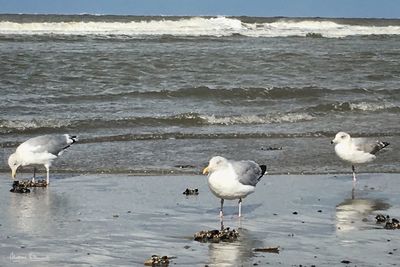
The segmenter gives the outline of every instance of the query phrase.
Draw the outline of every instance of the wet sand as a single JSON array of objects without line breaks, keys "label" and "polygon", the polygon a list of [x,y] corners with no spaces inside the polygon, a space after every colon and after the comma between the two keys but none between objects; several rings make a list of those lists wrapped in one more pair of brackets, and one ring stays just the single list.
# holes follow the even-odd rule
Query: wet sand
[{"label": "wet sand", "polygon": [[[351,175],[266,175],[257,186],[256,192],[244,199],[243,207],[244,216],[240,221],[237,217],[237,201],[226,201],[224,224],[228,227],[241,227],[239,240],[233,243],[200,243],[193,240],[193,234],[199,230],[219,229],[219,200],[209,192],[205,176],[139,176],[99,174],[73,176],[69,174],[54,174],[49,189],[35,188],[28,194],[9,193],[12,182],[7,172],[0,175],[0,213],[0,266],[143,266],[143,262],[153,254],[175,256],[170,266],[251,266],[255,264],[262,266],[391,266],[400,265],[400,231],[384,229],[375,223],[375,216],[379,212],[400,218],[400,174],[360,174],[356,189],[353,193]],[[257,252],[253,249],[280,245],[280,254]],[[199,196],[186,196],[181,193],[188,187],[199,189]]]}]

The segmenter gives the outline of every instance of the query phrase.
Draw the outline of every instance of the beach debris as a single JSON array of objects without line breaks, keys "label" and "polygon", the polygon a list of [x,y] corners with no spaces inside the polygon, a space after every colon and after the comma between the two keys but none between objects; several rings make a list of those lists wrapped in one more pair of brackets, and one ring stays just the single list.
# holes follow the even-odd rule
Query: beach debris
[{"label": "beach debris", "polygon": [[269,146],[267,147],[261,147],[261,150],[272,151],[282,150],[282,147],[275,147]]},{"label": "beach debris", "polygon": [[270,247],[260,248],[255,248],[254,251],[257,252],[261,252],[274,253],[278,253],[278,255],[280,251],[280,247],[278,246],[274,247]]},{"label": "beach debris", "polygon": [[160,256],[156,255],[152,255],[149,259],[145,260],[144,265],[147,266],[168,266],[170,262],[171,258],[172,259],[177,257]]},{"label": "beach debris", "polygon": [[391,230],[396,229],[400,229],[400,223],[398,219],[394,218],[392,218],[391,221],[386,222],[385,226],[383,227],[386,229]]},{"label": "beach debris", "polygon": [[388,215],[379,214],[375,217],[377,225],[378,224],[382,224],[385,223],[384,228],[385,229],[392,230],[396,229],[400,229],[400,222],[398,219],[394,218],[390,218],[390,216]]},{"label": "beach debris", "polygon": [[20,186],[31,187],[47,187],[47,183],[45,179],[37,180],[23,179],[25,180],[18,180],[14,181],[14,183],[17,182]]},{"label": "beach debris", "polygon": [[10,192],[19,193],[30,193],[30,189],[28,188],[37,187],[47,187],[47,182],[45,179],[39,180],[34,180],[36,181],[26,179],[24,180],[16,180],[13,182],[12,189],[10,189]]},{"label": "beach debris", "polygon": [[185,169],[190,168],[195,168],[195,166],[187,164],[188,165],[174,165],[175,168]]},{"label": "beach debris", "polygon": [[234,229],[230,230],[230,228],[228,227],[222,230],[215,230],[201,231],[194,234],[194,240],[200,242],[206,243],[207,242],[215,243],[224,242],[232,242],[237,240],[239,236],[239,232],[238,231]]},{"label": "beach debris", "polygon": [[11,190],[10,188],[10,192],[17,193],[30,193],[30,189],[26,186],[26,184],[21,183],[18,181],[14,181]]},{"label": "beach debris", "polygon": [[380,224],[382,223],[386,223],[388,219],[389,220],[390,218],[387,214],[386,216],[382,214],[377,214],[375,218],[377,223]]},{"label": "beach debris", "polygon": [[197,195],[199,194],[199,190],[197,188],[193,189],[189,188],[185,188],[187,189],[182,193],[187,196],[190,195]]}]

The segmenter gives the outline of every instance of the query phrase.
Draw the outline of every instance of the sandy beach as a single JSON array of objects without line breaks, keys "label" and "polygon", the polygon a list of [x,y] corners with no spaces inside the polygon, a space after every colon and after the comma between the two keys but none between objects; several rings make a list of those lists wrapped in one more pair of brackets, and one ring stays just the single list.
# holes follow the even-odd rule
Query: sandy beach
[{"label": "sandy beach", "polygon": [[[11,181],[4,172],[0,177],[0,210],[2,215],[0,221],[0,266],[142,266],[144,261],[153,254],[175,256],[171,265],[184,266],[266,266],[394,266],[400,263],[400,230],[386,230],[375,222],[375,216],[378,212],[400,218],[400,199],[397,189],[400,185],[399,174],[360,174],[356,189],[353,193],[351,175],[266,175],[257,186],[256,192],[243,200],[243,219],[237,219],[237,201],[225,201],[225,227],[240,228],[240,239],[232,243],[200,243],[193,240],[193,233],[202,230],[219,229],[218,209],[220,201],[209,192],[205,176],[188,175],[174,176],[140,176],[95,174],[74,176],[67,174],[55,174],[49,189],[38,188],[27,194],[10,193]],[[254,252],[255,248],[271,247],[280,246],[280,254]],[[186,196],[181,193],[188,187],[199,189],[199,196]]]},{"label": "sandy beach", "polygon": [[[129,14],[110,16],[97,11],[95,15],[25,14],[0,14],[0,163],[0,266],[143,266],[145,260],[154,254],[175,257],[169,266],[389,266],[400,265],[400,230],[386,230],[374,220],[379,212],[400,219],[400,150],[398,146],[400,118],[400,19],[295,17],[210,16],[133,16]],[[216,154],[231,160],[252,160],[267,167],[268,173],[257,186],[256,192],[243,200],[243,218],[238,219],[237,201],[224,201],[224,226],[239,229],[240,239],[232,243],[200,243],[192,239],[197,231],[219,229],[219,201],[208,189],[206,176],[199,173]],[[20,144],[33,137],[49,134],[69,134],[79,138],[50,168],[50,188],[37,188],[26,194],[11,193],[9,157]],[[351,164],[341,161],[330,142],[340,130],[352,135],[391,144],[371,162],[357,167],[358,183],[352,191]],[[32,166],[18,168],[17,178],[30,178]],[[256,248],[279,247],[280,253],[255,252]],[[185,196],[182,192],[187,188],[198,188],[199,196]],[[42,179],[44,169],[42,164],[39,170]]]}]

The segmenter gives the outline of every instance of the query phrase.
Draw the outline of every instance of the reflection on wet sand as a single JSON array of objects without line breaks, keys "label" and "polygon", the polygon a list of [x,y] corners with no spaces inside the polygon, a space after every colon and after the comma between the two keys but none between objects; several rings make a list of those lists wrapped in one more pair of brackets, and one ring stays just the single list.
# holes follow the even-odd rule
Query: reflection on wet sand
[{"label": "reflection on wet sand", "polygon": [[391,205],[380,199],[356,198],[355,194],[355,190],[353,187],[351,199],[347,199],[342,202],[336,206],[336,229],[337,233],[341,233],[350,231],[356,229],[361,229],[367,226],[363,219],[367,218],[369,215],[375,211],[382,210],[387,210]]},{"label": "reflection on wet sand", "polygon": [[263,242],[255,237],[251,232],[245,229],[239,229],[240,236],[238,241],[233,242],[229,242],[211,243],[209,246],[209,260],[210,266],[247,266],[251,265],[254,255],[253,249],[258,247],[262,247]]},{"label": "reflection on wet sand", "polygon": [[8,206],[8,217],[11,225],[13,225],[19,232],[26,234],[51,234],[56,226],[54,218],[57,218],[56,213],[68,212],[69,203],[68,199],[51,192],[51,188],[32,188],[31,193],[23,194],[10,193],[10,202]]}]

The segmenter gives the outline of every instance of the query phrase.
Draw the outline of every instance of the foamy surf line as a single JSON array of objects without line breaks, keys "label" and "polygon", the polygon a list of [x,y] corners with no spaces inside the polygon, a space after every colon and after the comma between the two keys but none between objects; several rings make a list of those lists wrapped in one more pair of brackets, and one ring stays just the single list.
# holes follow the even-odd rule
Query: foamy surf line
[{"label": "foamy surf line", "polygon": [[7,21],[0,21],[0,34],[5,35],[88,35],[111,36],[129,36],[133,37],[142,36],[160,36],[165,35],[178,36],[211,36],[218,37],[238,35],[250,37],[274,37],[305,36],[309,35],[332,38],[337,38],[350,36],[387,35],[400,35],[400,25],[394,25],[379,26],[373,25],[356,25],[340,24],[334,21],[303,20],[283,20],[272,22],[243,22],[239,19],[235,18],[221,17],[208,18],[202,17],[190,17],[177,20],[170,19],[152,20],[144,20],[124,22],[78,21],[58,22],[28,22],[24,23]]},{"label": "foamy surf line", "polygon": [[174,126],[225,125],[236,125],[241,124],[245,125],[291,123],[314,120],[315,117],[306,113],[295,113],[264,115],[237,115],[227,116],[205,115],[194,113],[185,113],[172,116],[148,117],[130,117],[111,120],[92,119],[80,120],[62,120],[62,121],[50,119],[30,120],[0,120],[0,134],[5,133],[41,130],[45,130],[80,129],[88,129],[109,127],[122,128],[130,127],[159,125]]}]

